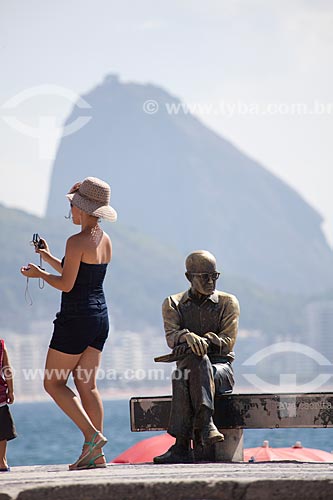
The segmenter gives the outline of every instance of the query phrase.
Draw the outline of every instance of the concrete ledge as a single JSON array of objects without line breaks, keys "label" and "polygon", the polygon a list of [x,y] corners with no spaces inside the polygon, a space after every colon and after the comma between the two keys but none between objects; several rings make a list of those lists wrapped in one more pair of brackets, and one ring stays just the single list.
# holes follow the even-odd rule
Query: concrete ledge
[{"label": "concrete ledge", "polygon": [[158,499],[187,500],[266,500],[270,498],[292,500],[296,499],[307,500],[327,500],[333,498],[333,463],[310,463],[271,462],[267,463],[222,463],[163,465],[144,464],[134,465],[113,464],[105,469],[69,472],[66,465],[35,466],[31,467],[13,467],[11,473],[2,473],[0,477],[0,500],[154,500]]}]

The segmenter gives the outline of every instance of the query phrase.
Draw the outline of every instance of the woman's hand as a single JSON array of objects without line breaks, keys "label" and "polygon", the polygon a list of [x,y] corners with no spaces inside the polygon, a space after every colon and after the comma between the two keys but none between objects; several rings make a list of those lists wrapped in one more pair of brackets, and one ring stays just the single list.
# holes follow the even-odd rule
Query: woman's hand
[{"label": "woman's hand", "polygon": [[32,263],[29,263],[28,266],[25,266],[21,267],[20,272],[21,270],[21,274],[29,278],[37,278],[41,277],[41,271],[39,267]]},{"label": "woman's hand", "polygon": [[[40,238],[38,243],[35,247],[35,252],[37,253],[41,253],[44,251],[48,253],[50,253],[50,250],[48,244],[46,240],[42,238]],[[38,248],[40,247],[38,246],[39,245],[43,248]]]},{"label": "woman's hand", "polygon": [[42,238],[41,237],[39,241],[43,248],[39,248],[36,244],[35,248],[35,252],[41,255],[42,259],[47,262],[49,259],[51,255],[50,250],[48,244],[45,239]]},{"label": "woman's hand", "polygon": [[15,397],[14,396],[14,392],[10,390],[8,390],[7,393],[7,404],[13,404],[14,402]]}]

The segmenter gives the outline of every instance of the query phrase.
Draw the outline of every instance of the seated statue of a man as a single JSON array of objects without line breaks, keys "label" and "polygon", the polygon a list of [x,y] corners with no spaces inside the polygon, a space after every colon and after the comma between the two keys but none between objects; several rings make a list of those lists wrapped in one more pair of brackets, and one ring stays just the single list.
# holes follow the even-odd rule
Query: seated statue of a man
[{"label": "seated statue of a man", "polygon": [[215,395],[232,392],[234,384],[232,364],[234,357],[233,349],[238,331],[239,305],[236,296],[214,289],[220,274],[217,270],[215,257],[209,251],[195,251],[186,258],[186,277],[191,285],[190,290],[167,297],[164,302],[162,309],[167,344],[173,350],[169,360],[177,360],[177,367],[172,376],[172,405],[168,433],[176,438],[175,444],[164,454],[154,458],[154,462],[160,464],[193,462],[194,458],[190,440],[194,441],[194,449],[209,446],[224,439],[223,434],[218,431],[213,421]]}]

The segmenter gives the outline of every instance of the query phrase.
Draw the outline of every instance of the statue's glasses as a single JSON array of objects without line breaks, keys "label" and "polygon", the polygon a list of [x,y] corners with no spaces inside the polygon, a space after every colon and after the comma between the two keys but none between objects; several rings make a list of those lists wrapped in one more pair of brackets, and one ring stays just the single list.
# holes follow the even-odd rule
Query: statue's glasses
[{"label": "statue's glasses", "polygon": [[204,280],[205,281],[209,281],[211,278],[214,282],[215,281],[219,278],[220,274],[219,272],[214,272],[210,273],[190,273],[192,277],[193,276],[198,276]]}]

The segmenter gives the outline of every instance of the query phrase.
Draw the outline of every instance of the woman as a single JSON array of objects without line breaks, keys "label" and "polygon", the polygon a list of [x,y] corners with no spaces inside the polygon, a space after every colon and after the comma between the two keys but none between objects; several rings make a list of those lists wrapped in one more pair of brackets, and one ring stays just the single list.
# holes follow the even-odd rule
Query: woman
[{"label": "woman", "polygon": [[[46,390],[59,406],[81,430],[85,439],[81,455],[75,463],[69,466],[70,470],[107,467],[102,448],[107,441],[103,434],[103,404],[96,385],[96,376],[101,360],[101,353],[108,334],[108,314],[102,285],[108,264],[112,256],[112,246],[110,238],[99,226],[99,217],[113,221],[117,220],[117,213],[110,205],[110,188],[107,183],[96,178],[88,177],[80,183],[75,184],[66,196],[70,201],[73,223],[81,226],[81,231],[67,239],[65,257],[61,261],[52,255],[45,240],[41,240],[45,248],[36,248],[36,252],[40,253],[44,261],[51,265],[60,275],[51,274],[31,263],[21,269],[21,273],[28,278],[42,278],[51,286],[62,291],[61,308],[54,321],[54,330],[47,356],[44,379],[44,386]],[[66,385],[71,372],[80,398]]]}]

